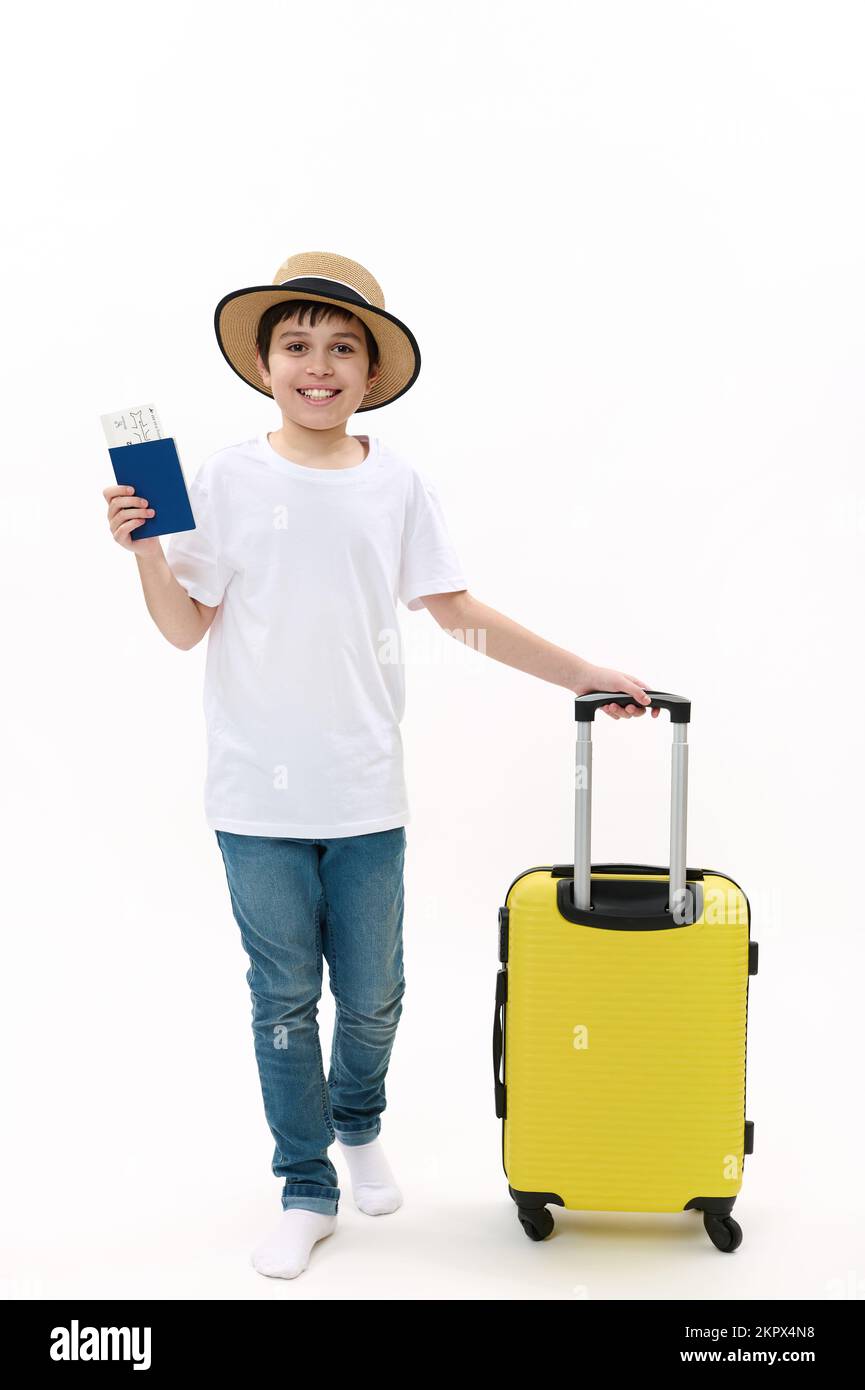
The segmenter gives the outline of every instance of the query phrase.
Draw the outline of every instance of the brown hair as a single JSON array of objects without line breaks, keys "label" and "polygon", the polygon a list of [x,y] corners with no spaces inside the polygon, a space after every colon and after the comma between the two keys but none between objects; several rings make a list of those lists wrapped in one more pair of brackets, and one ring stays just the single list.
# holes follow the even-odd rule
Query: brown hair
[{"label": "brown hair", "polygon": [[[260,318],[257,331],[257,346],[265,367],[269,367],[269,352],[272,333],[276,325],[298,313],[298,324],[304,324],[308,312],[310,326],[314,327],[320,319],[338,319],[346,322],[355,317],[348,308],[322,302],[296,299],[276,303],[266,310]],[[379,359],[378,345],[372,333],[362,320],[357,320],[362,324],[368,351],[370,373],[376,366]]]}]

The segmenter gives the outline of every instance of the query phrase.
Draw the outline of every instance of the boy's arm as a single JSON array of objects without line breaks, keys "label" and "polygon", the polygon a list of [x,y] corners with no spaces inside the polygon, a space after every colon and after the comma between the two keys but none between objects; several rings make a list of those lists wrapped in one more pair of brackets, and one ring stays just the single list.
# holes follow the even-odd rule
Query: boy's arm
[{"label": "boy's arm", "polygon": [[[601,708],[613,718],[640,716],[651,699],[645,694],[645,683],[621,671],[595,666],[569,651],[551,643],[476,599],[467,589],[454,592],[424,596],[423,604],[448,634],[498,661],[582,695],[595,691],[624,691],[634,696],[634,704],[624,709],[611,704]],[[652,714],[656,718],[661,711],[653,707]]]},{"label": "boy's arm", "polygon": [[160,547],[157,554],[136,556],[138,567],[148,611],[159,629],[170,643],[182,650],[189,650],[203,639],[215,616],[218,608],[207,606],[192,598],[174,576]]}]

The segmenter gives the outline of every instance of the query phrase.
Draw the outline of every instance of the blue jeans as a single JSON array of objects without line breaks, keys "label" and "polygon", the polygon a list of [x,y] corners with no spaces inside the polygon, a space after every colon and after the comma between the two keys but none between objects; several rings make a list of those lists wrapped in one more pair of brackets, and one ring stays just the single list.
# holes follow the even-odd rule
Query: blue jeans
[{"label": "blue jeans", "polygon": [[[246,977],[251,990],[254,1043],[266,1118],[276,1144],[272,1164],[274,1174],[284,1179],[282,1206],[336,1214],[340,1193],[337,1173],[326,1152],[337,1136],[346,1144],[365,1144],[378,1136],[386,1103],[385,1078],[405,992],[402,939],[404,891],[405,826],[385,831],[321,840],[250,836],[215,830],[225,866],[234,916],[251,966]],[[325,1081],[317,1020],[325,956],[336,1010],[329,1074]]]}]

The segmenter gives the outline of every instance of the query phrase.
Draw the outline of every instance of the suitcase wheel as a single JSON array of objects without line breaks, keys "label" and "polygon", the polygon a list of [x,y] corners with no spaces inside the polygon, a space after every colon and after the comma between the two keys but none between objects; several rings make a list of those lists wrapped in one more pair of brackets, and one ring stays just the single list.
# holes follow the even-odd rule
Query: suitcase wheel
[{"label": "suitcase wheel", "polygon": [[721,1216],[708,1212],[703,1212],[704,1227],[715,1247],[724,1252],[732,1252],[738,1248],[742,1240],[742,1229],[732,1216]]},{"label": "suitcase wheel", "polygon": [[546,1238],[552,1231],[554,1227],[554,1218],[546,1207],[534,1208],[518,1207],[518,1218],[524,1230],[529,1238],[535,1241],[540,1241]]}]

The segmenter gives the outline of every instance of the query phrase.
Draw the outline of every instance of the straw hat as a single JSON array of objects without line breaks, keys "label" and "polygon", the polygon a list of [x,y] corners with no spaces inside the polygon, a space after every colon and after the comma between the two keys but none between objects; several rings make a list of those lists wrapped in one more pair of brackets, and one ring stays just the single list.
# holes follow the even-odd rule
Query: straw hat
[{"label": "straw hat", "polygon": [[249,385],[272,398],[272,392],[263,384],[256,362],[257,329],[262,314],[274,304],[296,298],[344,306],[368,326],[379,348],[379,376],[355,413],[382,406],[404,394],[418,377],[421,359],[418,344],[408,327],[384,308],[384,292],[370,272],[356,261],[326,251],[293,254],[278,268],[271,286],[255,286],[232,291],[221,299],[215,311],[215,330],[220,349],[232,369]]}]

